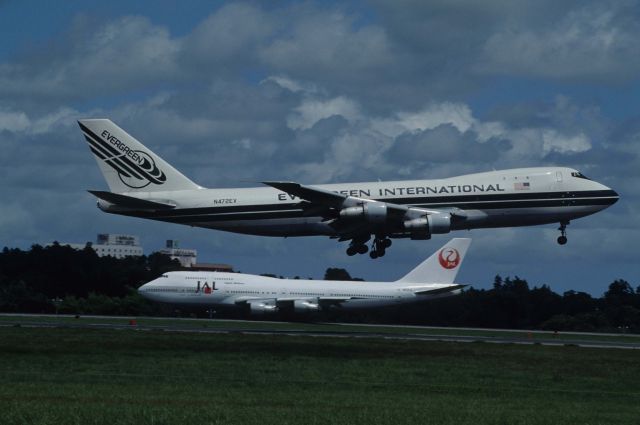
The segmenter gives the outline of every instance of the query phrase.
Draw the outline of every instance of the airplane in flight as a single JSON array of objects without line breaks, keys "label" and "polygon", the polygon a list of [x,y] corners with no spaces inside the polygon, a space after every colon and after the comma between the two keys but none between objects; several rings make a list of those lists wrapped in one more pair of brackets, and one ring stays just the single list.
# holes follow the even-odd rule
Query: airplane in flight
[{"label": "airplane in flight", "polygon": [[381,257],[392,243],[390,238],[430,239],[432,235],[467,229],[508,227],[560,223],[558,243],[563,245],[567,242],[566,227],[571,220],[593,214],[614,204],[620,198],[614,190],[585,176],[577,170],[564,167],[521,168],[472,174],[440,179],[311,185],[282,181],[264,181],[266,187],[250,188],[207,189],[194,183],[122,129],[108,119],[85,119],[77,121],[111,191],[90,190],[98,199],[98,207],[105,212],[200,227],[247,234],[282,237],[322,235],[350,242],[346,251],[348,255],[365,254],[370,250],[367,244],[373,237],[370,253],[371,258]]},{"label": "airplane in flight", "polygon": [[403,277],[394,282],[337,281],[285,279],[238,273],[189,271],[168,272],[138,288],[139,293],[150,300],[176,306],[216,308],[242,308],[254,315],[282,312],[297,313],[311,313],[337,308],[343,310],[384,307],[425,301],[459,294],[464,285],[454,283],[457,274],[471,241],[469,238],[454,238]]}]

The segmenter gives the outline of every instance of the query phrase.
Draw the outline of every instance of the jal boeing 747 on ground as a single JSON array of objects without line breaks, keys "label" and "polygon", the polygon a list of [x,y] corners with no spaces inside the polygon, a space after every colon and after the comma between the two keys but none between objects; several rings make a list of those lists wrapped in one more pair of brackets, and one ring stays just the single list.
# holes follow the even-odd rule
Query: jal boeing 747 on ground
[{"label": "jal boeing 747 on ground", "polygon": [[347,255],[363,254],[370,250],[366,243],[373,237],[371,257],[376,258],[384,255],[393,238],[429,239],[433,234],[443,234],[455,230],[535,225],[553,223],[560,223],[558,243],[566,244],[566,225],[572,220],[595,213],[615,203],[619,194],[604,185],[589,179],[577,170],[561,167],[523,168],[479,173],[440,179],[312,185],[304,185],[294,182],[268,181],[262,183],[269,187],[252,188],[208,189],[197,185],[108,119],[79,120],[80,127],[111,191],[90,190],[98,199],[98,207],[105,212],[246,234],[281,237],[323,235],[350,242]]},{"label": "jal boeing 747 on ground", "polygon": [[187,271],[169,272],[139,288],[138,292],[148,299],[176,306],[214,308],[232,307],[245,309],[252,314],[274,313],[278,311],[298,313],[312,312],[336,308],[342,309],[377,308],[408,303],[414,303],[459,294],[464,285],[453,283],[472,239],[454,238],[405,276],[394,282],[369,282],[284,279],[237,273]]}]

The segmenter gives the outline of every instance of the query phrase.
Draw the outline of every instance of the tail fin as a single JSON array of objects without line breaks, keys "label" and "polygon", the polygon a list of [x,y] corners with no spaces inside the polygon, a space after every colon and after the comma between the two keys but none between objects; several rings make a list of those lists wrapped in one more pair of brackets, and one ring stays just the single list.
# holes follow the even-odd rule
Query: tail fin
[{"label": "tail fin", "polygon": [[111,191],[116,193],[169,191],[201,188],[190,180],[134,138],[108,119],[85,119],[78,121],[79,125]]},{"label": "tail fin", "polygon": [[471,238],[454,238],[444,245],[440,250],[433,254],[414,269],[396,282],[400,283],[453,283],[458,272],[467,250],[471,242]]}]

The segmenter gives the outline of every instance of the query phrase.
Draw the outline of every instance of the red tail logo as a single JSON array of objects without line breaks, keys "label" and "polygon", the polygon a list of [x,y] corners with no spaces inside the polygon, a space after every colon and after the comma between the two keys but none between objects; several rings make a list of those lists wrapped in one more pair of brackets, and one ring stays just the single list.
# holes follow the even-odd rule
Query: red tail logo
[{"label": "red tail logo", "polygon": [[458,251],[454,248],[443,248],[438,255],[438,259],[441,266],[446,269],[452,269],[458,266],[460,262],[460,255]]}]

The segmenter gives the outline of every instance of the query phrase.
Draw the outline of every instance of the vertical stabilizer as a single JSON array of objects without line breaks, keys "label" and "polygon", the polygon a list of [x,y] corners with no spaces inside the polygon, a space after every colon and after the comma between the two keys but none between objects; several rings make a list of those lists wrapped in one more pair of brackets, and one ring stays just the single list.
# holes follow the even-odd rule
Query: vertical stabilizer
[{"label": "vertical stabilizer", "polygon": [[107,119],[85,119],[78,122],[91,151],[94,155],[111,191],[116,193],[137,192],[149,192],[199,189],[200,187],[182,174],[149,149],[111,121]]},{"label": "vertical stabilizer", "polygon": [[396,282],[401,283],[453,283],[459,270],[465,255],[471,242],[471,238],[454,238],[433,254],[414,269]]}]

